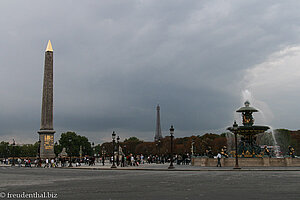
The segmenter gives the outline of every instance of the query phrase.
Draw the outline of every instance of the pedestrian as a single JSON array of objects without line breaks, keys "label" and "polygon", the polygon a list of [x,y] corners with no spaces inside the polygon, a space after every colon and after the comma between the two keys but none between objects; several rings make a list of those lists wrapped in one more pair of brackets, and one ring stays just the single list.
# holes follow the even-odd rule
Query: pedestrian
[{"label": "pedestrian", "polygon": [[135,160],[133,155],[131,153],[131,155],[130,162],[131,160],[130,166],[135,166]]},{"label": "pedestrian", "polygon": [[32,160],[28,159],[28,167],[31,167],[31,161]]},{"label": "pedestrian", "polygon": [[217,160],[218,164],[217,162],[217,167],[219,167],[220,166],[221,168],[221,157],[222,157],[220,153],[221,152],[218,152],[217,156]]},{"label": "pedestrian", "polygon": [[105,156],[103,154],[102,159],[102,164],[104,167],[105,163]]},{"label": "pedestrian", "polygon": [[144,164],[144,155],[142,153],[140,157],[141,161],[141,164]]},{"label": "pedestrian", "polygon": [[17,159],[18,165],[20,168],[21,166],[22,160],[19,158]]},{"label": "pedestrian", "polygon": [[48,157],[45,161],[46,163],[44,167],[45,169],[46,167],[49,168],[49,160]]},{"label": "pedestrian", "polygon": [[53,157],[51,160],[51,167],[54,168],[56,167],[55,164]]},{"label": "pedestrian", "polygon": [[122,155],[121,160],[121,167],[125,167],[125,157],[126,156]]},{"label": "pedestrian", "polygon": [[66,160],[64,156],[61,160],[61,167],[65,167],[65,164]]}]

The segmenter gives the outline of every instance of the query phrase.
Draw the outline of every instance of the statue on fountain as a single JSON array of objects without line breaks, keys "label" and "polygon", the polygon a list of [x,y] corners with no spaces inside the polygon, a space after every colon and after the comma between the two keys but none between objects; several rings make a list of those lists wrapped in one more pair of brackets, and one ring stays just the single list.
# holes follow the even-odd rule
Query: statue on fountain
[{"label": "statue on fountain", "polygon": [[291,146],[288,147],[289,151],[289,156],[293,158],[295,158],[295,149]]},{"label": "statue on fountain", "polygon": [[267,157],[271,157],[270,151],[269,150],[265,144],[264,149],[264,155],[269,156]]},{"label": "statue on fountain", "polygon": [[206,156],[210,158],[213,158],[214,157],[212,151],[211,147],[209,146],[207,150],[206,151]]},{"label": "statue on fountain", "polygon": [[228,158],[227,148],[225,145],[221,150],[221,156],[227,158]]}]

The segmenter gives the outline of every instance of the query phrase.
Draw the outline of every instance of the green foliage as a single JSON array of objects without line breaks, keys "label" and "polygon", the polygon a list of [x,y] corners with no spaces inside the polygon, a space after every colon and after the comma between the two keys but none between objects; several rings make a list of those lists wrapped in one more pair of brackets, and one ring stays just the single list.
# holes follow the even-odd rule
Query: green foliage
[{"label": "green foliage", "polygon": [[[36,157],[38,154],[38,147],[39,145],[37,141],[35,144],[29,144],[23,145],[19,148],[20,149],[16,148],[16,154],[21,157]],[[19,147],[18,145],[17,147]]]},{"label": "green foliage", "polygon": [[100,144],[97,145],[93,148],[95,149],[94,154],[98,154],[101,155],[102,153],[102,149]]},{"label": "green foliage", "polygon": [[38,143],[32,144],[20,145],[16,145],[14,146],[10,144],[7,142],[2,141],[0,144],[0,157],[6,158],[9,157],[36,157],[38,152]]},{"label": "green foliage", "polygon": [[123,144],[126,145],[126,152],[131,153],[135,153],[137,145],[143,143],[143,141],[138,139],[137,137],[131,137],[129,138],[124,140]]},{"label": "green foliage", "polygon": [[4,158],[10,157],[9,156],[10,153],[9,148],[9,143],[7,142],[2,141],[0,144],[0,156]]},{"label": "green foliage", "polygon": [[59,146],[57,142],[55,142],[54,147],[54,152],[56,156],[60,153],[61,153],[63,148],[60,144]]},{"label": "green foliage", "polygon": [[67,132],[61,134],[61,138],[59,140],[59,144],[56,148],[61,151],[64,146],[66,149],[67,154],[71,156],[79,156],[80,146],[82,146],[82,155],[92,155],[92,149],[91,144],[85,136],[82,136],[78,135],[74,132]]}]

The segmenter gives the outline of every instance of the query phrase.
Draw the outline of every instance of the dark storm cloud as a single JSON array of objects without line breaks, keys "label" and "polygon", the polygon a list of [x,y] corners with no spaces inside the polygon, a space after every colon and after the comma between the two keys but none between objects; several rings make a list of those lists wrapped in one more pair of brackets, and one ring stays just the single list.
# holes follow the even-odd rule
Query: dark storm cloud
[{"label": "dark storm cloud", "polygon": [[238,84],[243,79],[245,70],[263,61],[270,54],[288,45],[295,45],[299,43],[299,10],[300,4],[296,1],[283,2],[265,1],[179,1],[170,0],[161,1],[115,1],[59,1],[43,2],[39,1],[21,2],[1,1],[0,6],[1,16],[0,21],[1,69],[0,87],[1,91],[0,134],[6,136],[34,137],[39,126],[44,52],[48,38],[53,42],[55,83],[54,91],[54,125],[57,132],[72,130],[83,132],[89,137],[98,138],[115,128],[128,134],[133,131],[141,138],[153,138],[145,134],[155,130],[155,105],[160,103],[163,129],[167,130],[170,124],[174,124],[177,129],[189,134],[209,129],[220,129],[232,122],[234,109],[240,104],[240,93],[244,86]]}]

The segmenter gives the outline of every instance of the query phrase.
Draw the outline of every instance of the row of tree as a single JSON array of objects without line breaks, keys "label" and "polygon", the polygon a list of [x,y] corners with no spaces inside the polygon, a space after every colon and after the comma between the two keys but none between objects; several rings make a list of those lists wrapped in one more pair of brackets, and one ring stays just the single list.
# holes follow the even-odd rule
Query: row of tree
[{"label": "row of tree", "polygon": [[37,141],[35,144],[18,145],[14,145],[10,144],[7,142],[2,141],[0,144],[0,156],[1,158],[16,157],[37,157],[39,145]]},{"label": "row of tree", "polygon": [[[197,155],[204,155],[208,149],[211,149],[213,154],[216,154],[226,145],[229,151],[234,148],[233,137],[232,133],[224,133],[220,134],[206,133],[208,134],[179,138],[174,138],[174,153],[178,154],[191,153],[193,144],[193,153]],[[74,132],[65,132],[67,133],[62,133],[60,139],[55,143],[54,148],[55,154],[57,155],[62,152],[63,148],[65,148],[66,152],[69,156],[80,156],[80,152],[82,156],[88,155],[91,156],[95,155],[100,156],[104,155],[108,156],[112,155],[113,150],[113,146],[112,142],[106,142],[102,144],[95,145],[89,141],[87,137],[78,135]],[[156,142],[146,142],[141,140],[136,137],[131,137],[121,142],[116,142],[116,146],[119,146],[125,154],[143,154],[147,155],[152,154],[152,155],[159,154],[161,155],[170,153],[170,137],[168,136]],[[290,145],[296,149],[296,154],[300,156],[300,131],[291,131],[284,129],[275,130],[275,135],[268,132],[257,136],[257,142],[261,145],[275,145],[274,140],[274,136],[278,144],[284,156],[286,154]],[[34,157],[38,155],[39,145],[37,141],[35,144],[19,145],[13,145],[3,141],[0,144],[0,157]]]},{"label": "row of tree", "polygon": [[[55,153],[58,155],[62,150],[64,146],[68,155],[79,156],[81,151],[83,156],[86,155],[93,155],[100,156],[104,155],[108,156],[112,155],[113,149],[114,148],[112,142],[106,142],[102,144],[95,145],[90,143],[86,137],[78,135],[73,132],[68,132],[62,134],[58,144],[55,145]],[[194,136],[174,139],[174,153],[179,154],[191,153],[193,144],[193,150],[194,154],[204,155],[207,149],[211,149],[215,155],[227,142],[225,133],[220,135],[216,134],[209,133],[201,136]],[[167,136],[156,142],[146,142],[135,137],[131,137],[121,142],[116,141],[116,150],[119,147],[122,152],[127,155],[133,153],[131,154],[157,155],[155,154],[165,155],[170,153],[170,138],[171,137]]]}]

